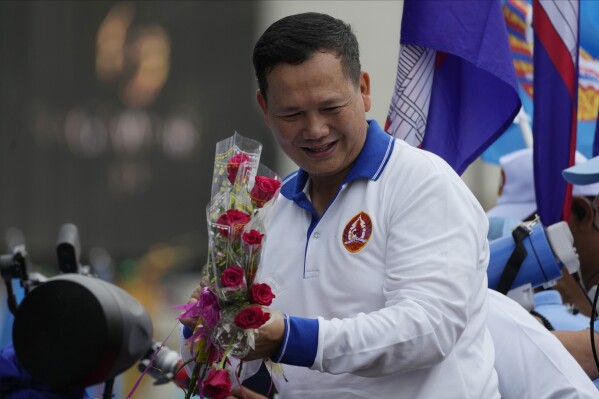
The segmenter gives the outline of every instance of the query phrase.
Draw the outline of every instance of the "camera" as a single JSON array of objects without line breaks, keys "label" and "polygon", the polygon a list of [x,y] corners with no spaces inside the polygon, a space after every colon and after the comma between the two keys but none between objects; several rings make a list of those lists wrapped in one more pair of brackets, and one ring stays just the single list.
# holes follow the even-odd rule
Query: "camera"
[{"label": "camera", "polygon": [[[0,256],[0,269],[2,277],[7,284],[9,308],[14,315],[13,334],[13,343],[16,356],[25,369],[34,379],[56,390],[83,388],[105,382],[105,398],[112,397],[111,388],[115,377],[139,361],[139,371],[145,371],[156,380],[155,385],[173,381],[183,388],[187,382],[180,355],[152,339],[153,329],[151,320],[146,310],[133,296],[115,285],[95,277],[79,262],[80,244],[77,226],[65,223],[60,230],[56,250],[61,274],[48,278],[28,271],[27,256],[24,245],[15,246],[11,254]],[[26,293],[19,305],[12,290],[12,279],[18,279]]]}]

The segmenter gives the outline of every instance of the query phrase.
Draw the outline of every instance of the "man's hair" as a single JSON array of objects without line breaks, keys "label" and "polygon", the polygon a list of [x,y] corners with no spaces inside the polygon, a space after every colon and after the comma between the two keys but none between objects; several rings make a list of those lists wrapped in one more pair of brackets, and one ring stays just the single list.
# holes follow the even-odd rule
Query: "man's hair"
[{"label": "man's hair", "polygon": [[321,13],[308,12],[285,17],[275,22],[264,32],[255,45],[253,55],[253,63],[259,88],[266,100],[267,85],[266,76],[278,64],[283,63],[297,65],[307,60],[317,51],[331,53],[340,58],[344,75],[357,86],[359,85],[361,68],[359,57],[359,47],[357,39],[349,25],[342,21]]}]

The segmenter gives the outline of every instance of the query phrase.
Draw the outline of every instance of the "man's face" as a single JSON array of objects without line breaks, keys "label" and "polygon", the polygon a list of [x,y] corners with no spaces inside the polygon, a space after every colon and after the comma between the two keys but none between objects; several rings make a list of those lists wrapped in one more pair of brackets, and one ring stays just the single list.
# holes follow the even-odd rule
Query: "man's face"
[{"label": "man's face", "polygon": [[359,88],[343,74],[340,60],[330,53],[317,52],[308,60],[298,65],[282,64],[276,65],[266,78],[268,83],[267,102],[261,92],[257,92],[257,98],[264,114],[264,119],[281,148],[297,165],[308,172],[312,178],[317,177],[332,178],[340,182],[344,177],[363,146],[366,137],[367,125],[364,114],[371,108],[369,77],[365,72],[361,73]]},{"label": "man's face", "polygon": [[584,207],[585,211],[585,217],[580,221],[578,217],[571,215],[569,224],[571,229],[580,262],[581,274],[586,288],[588,289],[599,282],[599,196],[592,201],[584,197],[573,197],[573,201],[577,201],[580,207]]}]

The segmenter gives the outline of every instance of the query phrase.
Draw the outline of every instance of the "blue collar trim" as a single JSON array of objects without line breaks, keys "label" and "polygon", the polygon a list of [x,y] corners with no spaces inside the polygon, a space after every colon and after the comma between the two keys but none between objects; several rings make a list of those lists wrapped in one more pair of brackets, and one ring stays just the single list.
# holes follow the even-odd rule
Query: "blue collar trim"
[{"label": "blue collar trim", "polygon": [[[360,178],[370,179],[375,181],[379,178],[387,163],[393,150],[395,141],[392,136],[383,131],[375,120],[368,120],[369,125],[365,142],[362,149],[344,180],[342,185]],[[281,192],[285,197],[294,201],[300,203],[307,199],[303,191],[309,177],[307,172],[301,169],[299,169],[286,177],[283,182]]]}]

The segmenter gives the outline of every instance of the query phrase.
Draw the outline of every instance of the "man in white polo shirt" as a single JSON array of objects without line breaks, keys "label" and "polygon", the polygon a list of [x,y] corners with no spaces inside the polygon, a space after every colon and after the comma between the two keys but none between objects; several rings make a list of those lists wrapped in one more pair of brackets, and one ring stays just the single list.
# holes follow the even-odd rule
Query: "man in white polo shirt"
[{"label": "man in white polo shirt", "polygon": [[[494,369],[494,348],[487,326],[488,291],[486,275],[489,253],[486,237],[488,225],[483,209],[457,174],[439,157],[411,146],[386,134],[375,121],[365,119],[371,104],[369,75],[360,69],[358,42],[347,24],[324,14],[306,13],[283,18],[269,27],[254,48],[254,64],[259,86],[257,98],[266,122],[282,150],[301,168],[286,178],[272,213],[258,279],[274,274],[281,276],[280,291],[270,307],[284,312],[286,316],[260,328],[255,350],[244,360],[269,358],[284,365],[284,373],[272,375],[281,398],[499,398],[497,374]],[[505,322],[515,324],[507,315],[510,305],[498,298],[495,309]],[[569,397],[593,397],[581,395],[576,396],[566,389],[561,391]]]},{"label": "man in white polo shirt", "polygon": [[367,121],[365,115],[371,106],[369,74],[360,70],[358,42],[348,25],[325,14],[307,13],[281,19],[266,30],[255,46],[253,59],[259,86],[257,98],[266,122],[282,150],[301,168],[286,179],[273,211],[261,267],[262,277],[274,273],[282,276],[281,293],[270,306],[289,315],[260,329],[255,351],[247,359],[268,357],[283,364],[286,381],[275,374],[275,382],[281,398],[321,397],[334,398],[498,398],[497,376],[493,366],[493,343],[485,325],[487,309],[486,269],[489,255],[486,237],[488,225],[483,209],[457,174],[441,158],[388,136],[375,121]]}]

